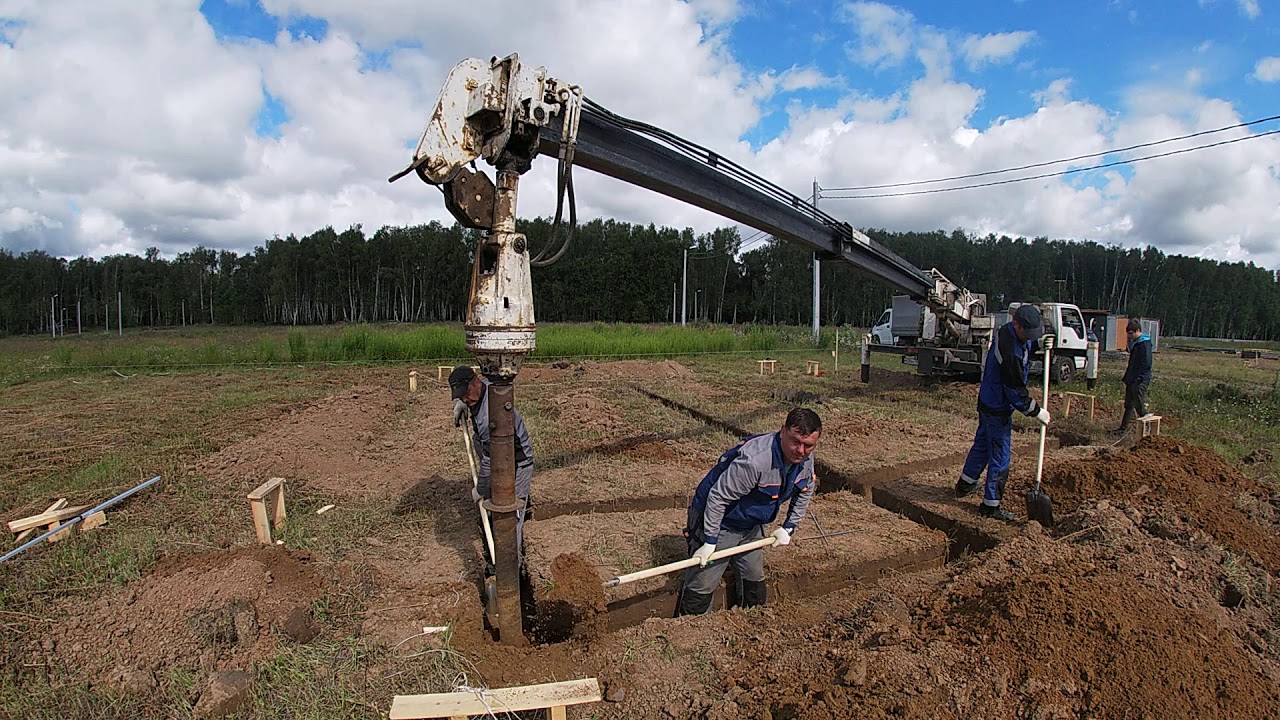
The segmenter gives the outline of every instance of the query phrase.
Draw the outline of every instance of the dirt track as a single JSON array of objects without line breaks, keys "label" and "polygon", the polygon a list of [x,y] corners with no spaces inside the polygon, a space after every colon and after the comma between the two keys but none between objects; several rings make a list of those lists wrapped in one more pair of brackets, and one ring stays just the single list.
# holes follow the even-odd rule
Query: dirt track
[{"label": "dirt track", "polygon": [[[815,503],[827,532],[866,526],[936,538],[938,562],[894,565],[835,590],[821,582],[797,591],[796,578],[828,576],[872,536],[844,535],[834,549],[816,543],[768,551],[774,580],[791,578],[767,608],[676,620],[660,616],[607,632],[610,597],[588,591],[591,580],[679,556],[680,503],[732,436],[633,390],[636,383],[701,398],[704,413],[750,429],[775,427],[787,406],[774,379],[752,378],[729,394],[674,362],[538,368],[518,397],[536,443],[535,515],[528,532],[532,609],[527,629],[553,621],[587,629],[565,642],[515,649],[492,644],[482,619],[480,536],[467,495],[467,464],[440,384],[412,396],[392,378],[359,383],[266,422],[244,438],[193,462],[191,472],[217,488],[209,502],[235,505],[263,477],[285,476],[294,503],[285,547],[255,549],[246,511],[221,550],[175,549],[141,578],[92,598],[64,598],[55,631],[18,638],[6,656],[47,667],[53,677],[131,693],[152,693],[180,671],[202,677],[213,669],[258,669],[281,649],[348,638],[382,650],[361,672],[377,693],[439,691],[450,681],[405,670],[441,648],[421,627],[450,624],[448,651],[459,655],[470,684],[501,686],[596,675],[618,700],[569,712],[576,717],[771,718],[906,717],[1280,717],[1280,595],[1272,586],[1280,561],[1278,499],[1207,449],[1160,437],[1111,453],[1070,447],[1051,454],[1045,479],[1061,520],[1051,534],[1034,525],[986,529],[971,505],[947,499],[948,462],[973,428],[967,417],[902,412],[898,384],[881,397],[861,386],[829,387],[815,409],[833,422],[817,457],[840,467],[891,467],[942,459],[939,469],[879,480],[903,502],[944,507],[956,551],[960,530],[989,538],[989,549],[940,567],[945,538],[844,490]],[[1019,498],[1028,478],[1025,449],[1016,464],[1011,496]],[[330,502],[340,508],[319,518],[311,511]]]}]

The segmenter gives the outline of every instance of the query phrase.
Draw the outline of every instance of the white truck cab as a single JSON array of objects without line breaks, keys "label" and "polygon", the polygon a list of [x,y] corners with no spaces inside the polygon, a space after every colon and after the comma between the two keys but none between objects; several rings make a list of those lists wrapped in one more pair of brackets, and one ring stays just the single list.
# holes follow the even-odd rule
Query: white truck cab
[{"label": "white truck cab", "polygon": [[892,332],[892,308],[886,308],[880,317],[873,326],[871,330],[871,334],[874,342],[879,344],[890,345],[894,344],[894,338]]},{"label": "white truck cab", "polygon": [[[1041,313],[1046,334],[1055,335],[1055,349],[1051,358],[1050,377],[1056,383],[1070,382],[1076,372],[1085,370],[1088,344],[1088,335],[1081,311],[1075,304],[1050,302],[1035,304]],[[1011,303],[1008,312],[1010,316],[1023,303]],[[1034,362],[1030,371],[1039,374],[1041,362]],[[1007,322],[1007,316],[1003,321]]]}]

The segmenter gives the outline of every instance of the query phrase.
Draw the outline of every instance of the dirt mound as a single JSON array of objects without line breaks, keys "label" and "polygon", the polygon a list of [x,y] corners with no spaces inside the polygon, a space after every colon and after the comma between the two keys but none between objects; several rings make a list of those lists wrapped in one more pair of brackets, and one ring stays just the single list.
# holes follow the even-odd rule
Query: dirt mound
[{"label": "dirt mound", "polygon": [[926,632],[945,635],[999,659],[1020,688],[1025,709],[1054,707],[1069,716],[1107,715],[1127,706],[1153,717],[1263,717],[1280,706],[1280,694],[1257,670],[1236,639],[1199,614],[1170,605],[1168,599],[1124,575],[1086,562],[1051,566],[1027,576],[958,588],[922,622]]},{"label": "dirt mound", "polygon": [[557,642],[572,637],[588,639],[598,637],[607,630],[607,603],[601,579],[594,566],[588,559],[577,553],[569,553],[556,556],[551,565],[551,584],[538,589],[536,601],[537,611],[534,632],[541,642]]},{"label": "dirt mound", "polygon": [[1185,517],[1188,523],[1209,534],[1233,551],[1254,556],[1259,564],[1273,572],[1280,570],[1280,540],[1275,530],[1237,507],[1237,496],[1248,497],[1260,492],[1258,484],[1234,468],[1223,458],[1210,450],[1163,436],[1147,437],[1127,451],[1100,454],[1093,458],[1055,464],[1046,470],[1044,481],[1056,506],[1070,512],[1088,498],[1124,499],[1155,507],[1166,505]]},{"label": "dirt mound", "polygon": [[[1266,663],[1241,641],[1233,619],[1225,615],[1204,589],[1147,554],[1141,532],[1129,525],[1134,534],[1125,542],[1138,552],[1117,554],[1115,542],[1081,547],[1040,536],[1021,537],[945,571],[947,578],[922,575],[885,583],[882,591],[864,600],[850,594],[832,594],[818,601],[765,609],[759,616],[726,614],[684,623],[677,641],[711,665],[700,689],[677,691],[638,710],[645,716],[728,718],[759,717],[808,719],[873,718],[1275,717],[1280,691]],[[644,672],[659,676],[664,656],[656,654]],[[640,683],[634,670],[622,677],[629,683]],[[813,616],[821,603],[829,609],[825,615]]]},{"label": "dirt mound", "polygon": [[317,632],[311,613],[312,603],[325,594],[327,584],[306,555],[264,545],[162,561],[150,575],[87,603],[54,627],[41,645],[49,664],[61,664],[92,682],[135,691],[155,687],[157,674],[172,668],[195,668],[205,671],[229,667],[244,669],[255,661],[270,655],[281,639],[309,642]]},{"label": "dirt mound", "polygon": [[621,418],[616,408],[608,401],[598,396],[598,391],[583,389],[554,396],[548,400],[549,409],[556,419],[574,422],[583,435],[606,438],[619,437],[634,434],[635,428]]},{"label": "dirt mound", "polygon": [[340,496],[360,495],[379,491],[399,482],[398,474],[388,470],[378,455],[394,451],[395,442],[387,438],[387,427],[398,408],[399,394],[387,387],[375,385],[361,385],[328,397],[300,411],[292,411],[264,433],[227,447],[199,463],[195,472],[211,477],[238,479],[250,488],[274,475],[299,480],[318,490]]},{"label": "dirt mound", "polygon": [[576,370],[590,377],[604,377],[625,380],[642,380],[684,378],[690,378],[694,374],[691,369],[674,360],[649,361],[641,360],[621,360],[604,363],[591,361],[584,361],[577,366]]}]

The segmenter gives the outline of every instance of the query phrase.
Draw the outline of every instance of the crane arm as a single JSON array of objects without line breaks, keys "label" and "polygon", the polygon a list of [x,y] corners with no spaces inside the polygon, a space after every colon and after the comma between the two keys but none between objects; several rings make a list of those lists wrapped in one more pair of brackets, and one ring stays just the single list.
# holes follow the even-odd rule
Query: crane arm
[{"label": "crane arm", "polygon": [[[825,261],[835,261],[855,269],[921,300],[935,289],[935,279],[849,225],[815,209],[810,202],[755,175],[720,155],[654,128],[614,115],[586,99],[577,130],[573,164],[687,203],[805,247]],[[560,151],[563,133],[563,118],[557,117],[540,130],[538,152],[555,157]]]}]

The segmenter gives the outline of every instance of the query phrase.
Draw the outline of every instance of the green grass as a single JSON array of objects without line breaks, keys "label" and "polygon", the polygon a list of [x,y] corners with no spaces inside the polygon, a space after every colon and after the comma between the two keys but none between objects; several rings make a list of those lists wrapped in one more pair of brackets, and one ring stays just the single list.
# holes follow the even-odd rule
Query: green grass
[{"label": "green grass", "polygon": [[[356,363],[379,364],[468,359],[463,328],[453,325],[402,325],[289,328],[225,328],[194,331],[134,332],[121,337],[100,334],[54,339],[30,337],[0,339],[0,386],[36,379],[109,371],[125,373],[194,370],[231,366],[312,363]],[[812,348],[808,329],[767,326],[677,326],[592,323],[588,324],[552,324],[539,326],[533,358],[550,359],[564,358],[673,357],[711,353],[765,353]],[[830,345],[834,336],[826,332],[822,341]]]}]

